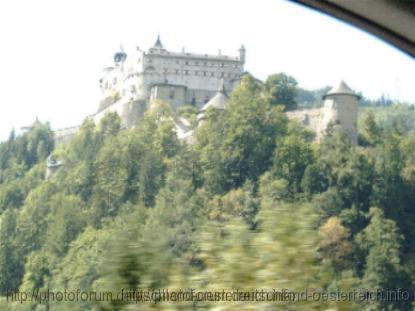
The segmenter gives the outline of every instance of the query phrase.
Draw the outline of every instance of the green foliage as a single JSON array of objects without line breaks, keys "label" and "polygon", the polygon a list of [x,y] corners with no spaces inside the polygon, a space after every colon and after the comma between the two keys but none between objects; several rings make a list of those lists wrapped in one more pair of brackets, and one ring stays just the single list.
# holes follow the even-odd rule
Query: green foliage
[{"label": "green foliage", "polygon": [[276,137],[284,133],[287,121],[280,109],[271,106],[269,100],[262,96],[260,88],[251,76],[245,76],[240,85],[231,95],[228,105],[228,109],[223,112],[213,111],[207,111],[207,120],[197,133],[196,149],[200,154],[201,169],[203,173],[204,186],[210,193],[223,193],[231,189],[242,186],[246,180],[254,181],[271,166],[273,153],[276,145]]},{"label": "green foliage", "polygon": [[21,268],[19,265],[18,255],[15,248],[16,244],[13,238],[15,234],[14,235],[16,224],[16,211],[9,209],[2,214],[0,220],[0,293],[4,293],[8,290],[15,288],[19,285],[19,279],[21,276]]},{"label": "green foliage", "polygon": [[365,115],[362,122],[360,127],[361,131],[361,136],[362,144],[367,145],[373,146],[379,143],[382,137],[382,130],[377,124],[373,112],[369,111],[365,114]]},{"label": "green foliage", "polygon": [[[258,218],[259,225],[256,231],[251,231],[247,225],[238,218],[231,220],[223,226],[210,225],[201,232],[200,255],[206,267],[191,284],[191,288],[205,288],[236,289],[250,291],[260,284],[260,288],[266,290],[289,288],[294,291],[300,291],[307,287],[316,289],[324,287],[324,279],[319,274],[315,253],[317,238],[316,232],[312,229],[315,219],[309,205],[296,206],[288,204],[282,204],[275,206],[275,203],[263,205]],[[255,308],[272,309],[277,305],[282,308],[290,308],[291,302],[269,302],[255,303]],[[295,310],[317,310],[322,308],[321,303],[309,302],[295,302]],[[227,304],[229,310],[249,310],[250,306],[242,302]],[[201,303],[200,307],[209,307],[208,303]]]},{"label": "green foliage", "polygon": [[197,118],[198,110],[195,106],[190,104],[191,105],[185,105],[178,107],[177,112],[178,116],[182,117],[190,121],[191,128],[195,128],[197,124]]},{"label": "green foliage", "polygon": [[[202,209],[206,204],[206,197],[203,191],[193,192],[191,183],[187,180],[182,180],[174,178],[174,176],[168,176],[166,186],[160,191],[154,208],[149,212],[148,221],[145,230],[146,234],[160,241],[164,241],[165,246],[176,256],[184,255],[192,257],[192,245],[195,241],[193,235],[196,230],[206,219],[207,210]],[[159,228],[165,228],[161,233]]]},{"label": "green foliage", "polygon": [[84,228],[86,224],[85,216],[87,215],[86,210],[82,201],[79,197],[59,194],[57,194],[50,199],[52,210],[48,217],[50,218],[47,230],[44,248],[45,250],[49,251],[57,257],[61,257],[66,254],[70,244]]},{"label": "green foliage", "polygon": [[[363,96],[361,96],[360,105],[360,106],[367,107],[389,107],[393,105],[393,101],[388,97],[383,94],[378,98],[376,99],[370,99]],[[359,93],[359,95],[363,95],[361,94]]]},{"label": "green foliage", "polygon": [[303,107],[306,108],[317,107],[321,107],[323,104],[323,96],[326,95],[331,88],[330,86],[326,86],[326,87],[314,90],[308,90],[301,88],[297,88],[297,98],[298,106],[299,108]]},{"label": "green foliage", "polygon": [[349,239],[350,234],[347,228],[342,225],[340,219],[337,217],[330,217],[319,229],[319,231],[321,238],[319,245],[319,250],[322,255],[323,261],[330,261],[331,264],[336,271],[340,271],[350,267],[351,263],[352,245]]},{"label": "green foliage", "polygon": [[278,74],[270,75],[265,82],[264,87],[264,91],[266,95],[270,97],[271,105],[283,105],[286,111],[293,110],[297,108],[297,81],[292,77],[283,73]]},{"label": "green foliage", "polygon": [[[0,145],[0,292],[13,287],[23,290],[74,289],[117,292],[121,289],[166,288],[177,289],[218,290],[287,289],[300,292],[306,288],[320,291],[353,290],[361,288],[415,290],[414,266],[415,216],[412,205],[415,200],[415,112],[408,107],[399,104],[382,108],[365,108],[359,124],[361,146],[353,146],[338,125],[330,128],[320,144],[314,143],[312,134],[297,123],[288,121],[283,111],[296,107],[296,81],[284,74],[270,76],[264,85],[248,75],[231,95],[226,110],[208,109],[204,123],[196,129],[193,144],[179,142],[175,132],[176,115],[165,102],[155,100],[137,127],[121,130],[121,121],[117,114],[109,113],[97,124],[87,118],[70,143],[53,148],[52,134],[48,126],[37,122],[32,130],[17,136],[12,132],[8,140]],[[350,301],[320,302],[302,302],[258,303],[196,302],[144,304],[139,308],[166,310],[211,309],[244,310],[280,308],[290,310],[410,310],[410,306],[400,301],[365,304]],[[135,307],[121,300],[107,301],[90,301],[76,304],[52,302],[41,306],[35,303],[18,306],[8,304],[0,296],[0,308],[7,310],[128,310]],[[63,164],[53,176],[45,180],[46,158],[51,153]],[[194,118],[197,110],[190,106],[179,109],[183,116]],[[301,95],[315,101],[318,91]]]},{"label": "green foliage", "polygon": [[104,139],[108,137],[115,136],[117,135],[120,130],[121,126],[121,120],[117,113],[114,112],[110,113],[112,112],[106,114],[106,115],[101,121],[99,125],[99,131],[103,138]]},{"label": "green foliage", "polygon": [[295,123],[290,122],[288,126],[287,134],[280,140],[275,153],[273,170],[278,178],[281,178],[287,180],[289,184],[289,189],[291,193],[295,194],[300,191],[302,178],[307,167],[309,165],[313,162],[313,153],[311,143],[312,133],[309,132]]},{"label": "green foliage", "polygon": [[208,204],[209,210],[209,219],[211,220],[223,222],[240,217],[252,228],[254,227],[256,222],[255,217],[259,208],[259,200],[255,197],[254,186],[252,182],[247,181],[242,188],[232,190],[223,196],[215,195]]},{"label": "green foliage", "polygon": [[[363,288],[387,290],[391,288],[396,289],[408,289],[408,278],[405,274],[401,266],[401,247],[403,238],[393,220],[385,219],[383,212],[378,208],[371,208],[369,213],[370,223],[356,238],[358,245],[367,253],[365,270],[362,282]],[[395,309],[404,310],[411,310],[410,302],[394,301],[376,301],[376,310],[389,310],[392,305]],[[372,304],[371,308],[374,309]]]},{"label": "green foliage", "polygon": [[346,208],[351,208],[354,204],[360,210],[365,212],[369,209],[371,195],[373,190],[372,187],[374,181],[373,166],[373,160],[366,152],[352,148],[350,142],[344,132],[339,129],[334,129],[332,133],[324,139],[317,152],[316,161],[310,167],[306,169],[302,183],[303,189],[310,194],[317,193],[317,198],[323,218],[336,215]]},{"label": "green foliage", "polygon": [[53,135],[51,130],[49,124],[43,124],[39,122],[35,122],[32,129],[22,135],[16,137],[16,136],[13,130],[11,133],[8,140],[0,144],[0,184],[9,182],[15,179],[23,177],[24,173],[38,163],[44,161],[54,147]]}]

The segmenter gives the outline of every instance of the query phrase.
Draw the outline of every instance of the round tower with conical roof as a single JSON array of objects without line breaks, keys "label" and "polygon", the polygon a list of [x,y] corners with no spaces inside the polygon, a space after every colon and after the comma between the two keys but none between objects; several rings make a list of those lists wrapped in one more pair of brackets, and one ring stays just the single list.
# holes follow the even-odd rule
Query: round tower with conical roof
[{"label": "round tower with conical roof", "polygon": [[225,88],[224,81],[222,78],[217,92],[215,96],[208,101],[201,109],[197,117],[198,125],[201,125],[205,120],[205,112],[210,108],[212,109],[223,110],[225,109],[228,98],[227,92]]},{"label": "round tower with conical roof", "polygon": [[333,88],[323,97],[324,103],[320,130],[317,139],[320,140],[330,124],[341,126],[343,128],[353,144],[357,144],[357,126],[358,104],[360,97],[355,93],[351,89],[344,81],[341,81],[339,85]]}]

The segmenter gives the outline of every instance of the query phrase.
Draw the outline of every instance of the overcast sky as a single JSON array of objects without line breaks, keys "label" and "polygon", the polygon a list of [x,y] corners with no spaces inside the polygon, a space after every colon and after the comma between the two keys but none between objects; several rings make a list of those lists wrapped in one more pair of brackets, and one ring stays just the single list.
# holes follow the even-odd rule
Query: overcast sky
[{"label": "overcast sky", "polygon": [[17,129],[32,122],[37,115],[41,121],[50,121],[53,129],[80,124],[83,118],[97,109],[100,94],[98,83],[103,67],[111,65],[112,57],[122,43],[125,52],[138,46],[144,49],[151,47],[159,33],[166,49],[180,52],[183,46],[189,52],[216,54],[220,48],[223,54],[238,55],[238,49],[243,42],[247,50],[246,69],[262,80],[272,73],[285,72],[295,77],[301,86],[307,88],[317,88],[338,83],[342,78],[353,88],[362,91],[365,96],[373,98],[385,94],[403,101],[415,101],[414,75],[415,71],[415,61],[402,53],[366,33],[326,16],[283,0],[95,0],[35,0],[0,1],[0,106],[0,139],[4,139],[13,127]]}]

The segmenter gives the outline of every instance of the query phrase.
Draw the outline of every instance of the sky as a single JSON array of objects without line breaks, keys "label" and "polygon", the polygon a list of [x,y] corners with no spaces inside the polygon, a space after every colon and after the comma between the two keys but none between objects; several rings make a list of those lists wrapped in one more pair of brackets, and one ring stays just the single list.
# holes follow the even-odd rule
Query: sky
[{"label": "sky", "polygon": [[86,116],[96,111],[100,99],[99,80],[103,68],[112,64],[112,56],[122,46],[127,53],[137,46],[145,50],[154,44],[158,33],[165,47],[171,51],[181,51],[183,47],[189,52],[218,54],[219,48],[223,54],[237,56],[240,45],[244,44],[247,50],[246,70],[263,80],[270,74],[284,72],[296,78],[301,87],[312,89],[336,84],[343,79],[354,89],[362,92],[366,97],[375,98],[385,94],[396,100],[415,102],[415,90],[414,83],[415,63],[413,59],[369,34],[329,17],[285,0],[118,0],[15,0],[0,2],[0,140],[6,139],[11,129],[31,124],[37,116],[42,121],[49,121],[54,129],[79,125]]}]

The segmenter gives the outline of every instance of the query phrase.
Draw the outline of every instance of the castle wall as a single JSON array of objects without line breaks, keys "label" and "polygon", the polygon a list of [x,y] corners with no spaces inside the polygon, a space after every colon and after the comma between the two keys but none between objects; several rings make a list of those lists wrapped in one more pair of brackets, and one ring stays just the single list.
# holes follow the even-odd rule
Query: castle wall
[{"label": "castle wall", "polygon": [[324,112],[323,112],[322,108],[312,108],[310,109],[306,109],[291,111],[287,112],[286,114],[289,119],[296,120],[302,124],[304,126],[316,133],[316,140],[319,140],[321,135],[322,128],[321,127],[322,120]]},{"label": "castle wall", "polygon": [[76,132],[79,128],[79,126],[75,126],[73,127],[72,127],[56,130],[53,132],[54,136],[55,145],[64,144],[69,143],[69,142],[75,134]]},{"label": "castle wall", "polygon": [[147,101],[143,100],[130,100],[127,98],[123,98],[114,104],[102,111],[92,116],[91,117],[97,125],[107,113],[112,112],[116,112],[121,118],[121,126],[124,128],[130,128],[135,126],[144,115],[145,111],[146,111],[148,106]]},{"label": "castle wall", "polygon": [[200,109],[205,104],[213,97],[217,94],[217,90],[213,91],[213,90],[193,89],[189,89],[187,93],[186,99],[186,103],[189,103],[193,104]]},{"label": "castle wall", "polygon": [[186,87],[178,85],[162,84],[152,86],[151,91],[150,100],[159,99],[170,103],[171,106],[175,111],[177,107],[186,103]]}]

